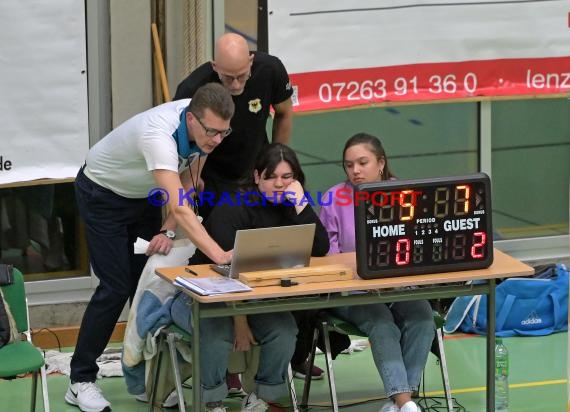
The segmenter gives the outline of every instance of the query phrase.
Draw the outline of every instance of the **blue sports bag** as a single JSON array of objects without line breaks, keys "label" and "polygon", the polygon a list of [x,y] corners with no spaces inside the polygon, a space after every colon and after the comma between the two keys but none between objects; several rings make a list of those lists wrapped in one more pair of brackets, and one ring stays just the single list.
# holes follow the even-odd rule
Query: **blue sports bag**
[{"label": "blue sports bag", "polygon": [[[504,337],[511,336],[535,336],[546,335],[568,329],[568,301],[569,279],[568,269],[562,264],[541,266],[535,269],[535,276],[528,278],[508,278],[496,286],[496,336]],[[466,333],[487,334],[487,295],[477,295],[475,296],[464,296],[456,298],[450,307],[446,317],[445,332],[450,333],[460,330]]]}]

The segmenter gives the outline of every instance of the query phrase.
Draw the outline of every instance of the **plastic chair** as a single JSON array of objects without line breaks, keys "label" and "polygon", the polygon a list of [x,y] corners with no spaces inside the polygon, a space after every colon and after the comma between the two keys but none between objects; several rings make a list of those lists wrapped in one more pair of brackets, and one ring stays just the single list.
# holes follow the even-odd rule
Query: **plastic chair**
[{"label": "plastic chair", "polygon": [[0,348],[0,378],[9,379],[13,379],[21,377],[17,375],[32,373],[31,404],[31,412],[36,411],[37,378],[39,374],[41,380],[43,397],[44,411],[49,412],[50,410],[44,357],[42,353],[31,341],[31,335],[29,327],[28,307],[25,292],[23,275],[20,271],[14,268],[13,273],[14,280],[13,284],[1,287],[5,302],[7,302],[16,324],[18,333],[26,335],[26,340],[17,340]]},{"label": "plastic chair", "polygon": [[[331,405],[334,412],[338,412],[339,408],[336,390],[330,345],[329,332],[334,331],[350,335],[363,337],[367,338],[367,335],[361,331],[353,324],[343,320],[327,312],[321,312],[318,325],[314,330],[312,350],[309,356],[309,370],[313,365],[316,352],[316,346],[320,334],[322,334],[325,347],[324,353],[326,362],[326,370],[329,386]],[[432,347],[432,351],[439,359],[447,407],[448,412],[453,412],[453,404],[443,343],[443,335],[442,330],[445,320],[440,314],[434,311],[434,320],[436,328],[436,333]],[[301,409],[306,409],[308,405],[308,400],[311,382],[310,374],[307,374],[305,378],[302,400],[300,405]]]},{"label": "plastic chair", "polygon": [[[176,346],[179,342],[183,342],[184,344],[191,345],[191,335],[186,331],[173,324],[172,324],[160,331],[157,343],[157,353],[155,361],[151,369],[151,381],[149,391],[149,412],[154,411],[155,403],[157,398],[162,399],[166,397],[170,392],[164,390],[165,385],[169,391],[171,387],[162,375],[167,370],[171,371],[178,397],[178,405],[179,411],[186,412],[186,406],[184,402],[183,388],[182,383],[191,376],[191,364],[185,363],[182,366],[179,361]],[[242,367],[243,359],[240,358],[241,353],[237,352],[232,352],[229,362],[229,370],[233,373],[238,373],[243,372]],[[297,412],[296,396],[291,367],[289,364],[288,373],[288,386],[290,398],[291,398],[293,411]],[[252,384],[250,385],[253,389],[253,371],[248,371],[250,376],[241,382],[246,390],[248,386],[247,382],[251,380]],[[164,362],[164,353],[169,353],[169,365]],[[259,356],[259,351],[254,351],[250,356]],[[159,387],[159,383],[164,383],[163,387]]]},{"label": "plastic chair", "polygon": [[[184,400],[182,382],[183,384],[181,366],[178,360],[178,356],[176,346],[177,342],[183,342],[189,345],[191,344],[191,336],[184,330],[172,324],[160,331],[157,342],[157,354],[151,372],[151,379],[149,391],[150,392],[149,401],[149,412],[154,411],[155,401],[159,395],[162,399],[170,393],[163,390],[165,388],[159,388],[158,384],[166,379],[160,377],[165,369],[171,370],[174,382],[174,386],[178,396],[178,405],[179,411],[186,412],[186,406]],[[184,373],[185,379],[191,376],[191,365],[186,365],[187,373]],[[170,364],[165,366],[164,359],[164,354],[168,352]]]}]

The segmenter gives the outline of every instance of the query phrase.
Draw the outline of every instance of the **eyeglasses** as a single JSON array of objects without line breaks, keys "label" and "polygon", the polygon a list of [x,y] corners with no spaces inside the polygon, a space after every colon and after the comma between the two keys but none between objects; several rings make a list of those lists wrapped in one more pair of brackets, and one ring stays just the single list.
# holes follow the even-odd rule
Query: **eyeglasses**
[{"label": "eyeglasses", "polygon": [[232,84],[235,79],[238,83],[245,83],[251,76],[251,71],[247,71],[249,72],[245,73],[235,76],[228,75],[226,74],[222,74],[218,72],[218,76],[221,82],[225,84]]},{"label": "eyeglasses", "polygon": [[203,128],[204,128],[206,136],[210,137],[214,137],[219,134],[220,134],[221,138],[227,137],[232,131],[231,127],[225,130],[220,130],[213,128],[207,127],[200,119],[196,114],[192,113],[194,117]]}]

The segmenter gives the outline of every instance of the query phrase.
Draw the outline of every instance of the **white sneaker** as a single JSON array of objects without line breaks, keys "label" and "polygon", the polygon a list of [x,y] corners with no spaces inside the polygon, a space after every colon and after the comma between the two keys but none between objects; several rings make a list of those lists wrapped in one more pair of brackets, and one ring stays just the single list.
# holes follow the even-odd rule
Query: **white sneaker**
[{"label": "white sneaker", "polygon": [[[160,407],[167,408],[171,408],[177,405],[178,405],[178,399],[177,390],[173,390],[163,402]],[[147,403],[149,402],[146,392],[138,395],[135,395],[136,400]]]},{"label": "white sneaker", "polygon": [[242,403],[241,412],[264,412],[270,409],[267,403],[261,399],[257,398],[256,394],[252,392],[243,399]]},{"label": "white sneaker", "polygon": [[146,403],[150,402],[149,401],[148,397],[146,393],[146,392],[144,392],[141,394],[135,395],[135,399],[138,401]]},{"label": "white sneaker", "polygon": [[412,401],[408,401],[398,410],[401,412],[421,412],[421,408],[414,402]]},{"label": "white sneaker", "polygon": [[217,401],[219,402],[214,402],[206,404],[205,408],[205,412],[225,412],[227,411],[225,407],[223,405],[222,401]]},{"label": "white sneaker", "polygon": [[162,406],[164,408],[171,408],[177,405],[178,405],[178,395],[176,389],[169,394],[169,396],[163,401]]},{"label": "white sneaker", "polygon": [[65,395],[65,401],[70,404],[78,407],[83,412],[111,412],[111,403],[105,399],[99,386],[93,382],[77,382],[70,385]]},{"label": "white sneaker", "polygon": [[394,401],[390,400],[382,406],[379,411],[380,412],[399,412],[400,410]]}]

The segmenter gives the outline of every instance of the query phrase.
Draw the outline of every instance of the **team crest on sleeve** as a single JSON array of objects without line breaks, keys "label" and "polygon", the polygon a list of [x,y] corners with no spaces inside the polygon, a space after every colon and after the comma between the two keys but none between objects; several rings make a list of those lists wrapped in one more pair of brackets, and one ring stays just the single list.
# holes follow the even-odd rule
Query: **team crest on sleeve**
[{"label": "team crest on sleeve", "polygon": [[251,100],[248,102],[249,106],[249,111],[253,113],[258,113],[261,109],[262,107],[260,98],[256,98],[256,99]]}]

